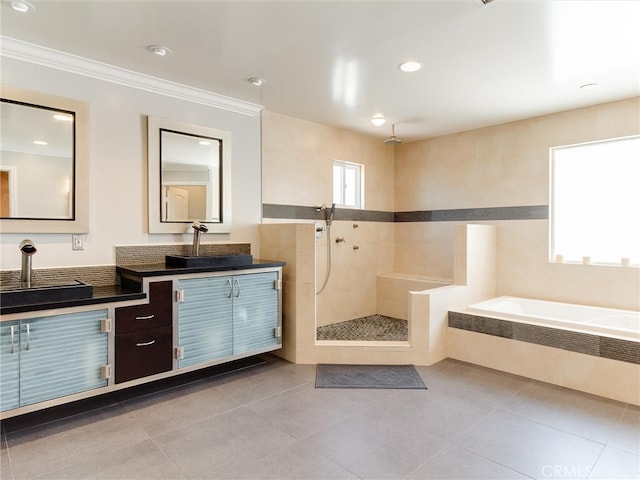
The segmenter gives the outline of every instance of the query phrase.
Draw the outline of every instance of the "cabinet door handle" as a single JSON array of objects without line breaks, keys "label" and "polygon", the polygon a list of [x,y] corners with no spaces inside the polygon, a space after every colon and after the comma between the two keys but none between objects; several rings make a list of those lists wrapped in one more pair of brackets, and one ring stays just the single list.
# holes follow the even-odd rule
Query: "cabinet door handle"
[{"label": "cabinet door handle", "polygon": [[136,316],[135,319],[138,320],[147,320],[152,319],[156,316],[153,314],[145,316]]},{"label": "cabinet door handle", "polygon": [[27,337],[26,350],[30,350],[30,324],[26,324],[26,331]]},{"label": "cabinet door handle", "polygon": [[240,284],[239,279],[235,278],[237,279],[234,280],[237,286],[237,289],[235,297],[238,298],[240,295]]},{"label": "cabinet door handle", "polygon": [[154,340],[152,340],[148,342],[136,343],[136,347],[142,347],[151,345],[155,343],[156,341]]},{"label": "cabinet door handle", "polygon": [[12,326],[10,328],[10,340],[11,338],[10,353],[13,354],[14,352],[14,342],[15,328],[16,327]]},{"label": "cabinet door handle", "polygon": [[231,279],[228,279],[227,282],[228,282],[229,290],[228,298],[232,298],[233,288],[232,284]]}]

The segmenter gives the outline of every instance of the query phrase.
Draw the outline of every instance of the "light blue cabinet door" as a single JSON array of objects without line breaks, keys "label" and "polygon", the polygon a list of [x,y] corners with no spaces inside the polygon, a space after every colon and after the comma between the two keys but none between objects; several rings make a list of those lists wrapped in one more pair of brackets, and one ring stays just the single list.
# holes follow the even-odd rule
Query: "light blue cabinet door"
[{"label": "light blue cabinet door", "polygon": [[0,410],[3,411],[19,407],[19,349],[20,345],[19,340],[20,338],[19,321],[0,322]]},{"label": "light blue cabinet door", "polygon": [[20,321],[21,338],[20,343],[20,405],[23,406],[108,385],[106,380],[101,377],[101,367],[108,363],[108,341],[107,334],[101,332],[101,320],[107,318],[109,312],[105,309],[92,311],[58,315]]},{"label": "light blue cabinet door", "polygon": [[233,354],[232,297],[232,277],[224,276],[180,280],[177,287],[183,291],[183,300],[178,304],[179,332],[179,344],[183,350],[183,357],[178,363],[180,368],[207,362]]},{"label": "light blue cabinet door", "polygon": [[280,337],[275,335],[275,330],[279,325],[279,310],[278,306],[279,292],[274,285],[278,277],[278,272],[267,272],[263,273],[234,276],[234,291],[233,295],[234,305],[234,343],[233,354],[238,355],[248,352],[255,351],[280,344]]}]

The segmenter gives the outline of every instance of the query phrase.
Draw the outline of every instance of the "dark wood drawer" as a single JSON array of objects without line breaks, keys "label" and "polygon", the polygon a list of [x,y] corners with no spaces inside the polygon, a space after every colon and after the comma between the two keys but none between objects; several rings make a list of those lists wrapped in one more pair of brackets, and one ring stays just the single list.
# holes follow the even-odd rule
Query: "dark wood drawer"
[{"label": "dark wood drawer", "polygon": [[134,332],[115,336],[115,382],[120,383],[139,378],[171,370],[173,362],[172,355],[172,345],[173,341],[172,326],[163,328],[149,329],[139,332]]},{"label": "dark wood drawer", "polygon": [[149,300],[149,304],[135,306],[115,308],[115,331],[116,335],[131,332],[139,331],[144,329],[164,327],[172,325],[172,281],[164,281],[150,283]]}]

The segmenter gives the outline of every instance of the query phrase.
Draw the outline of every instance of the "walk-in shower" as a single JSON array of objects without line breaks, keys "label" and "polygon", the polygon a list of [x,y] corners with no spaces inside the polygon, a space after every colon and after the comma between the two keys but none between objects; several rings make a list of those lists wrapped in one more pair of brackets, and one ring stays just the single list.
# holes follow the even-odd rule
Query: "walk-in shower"
[{"label": "walk-in shower", "polygon": [[[391,232],[381,233],[381,226],[372,224],[360,225],[356,222],[344,222],[333,223],[336,212],[334,203],[331,207],[317,205],[316,211],[320,220],[315,225],[316,246],[315,250],[317,270],[316,275],[315,303],[316,323],[316,341],[408,341],[408,322],[393,316],[381,314],[378,310],[376,279],[377,270],[391,268],[393,263],[384,260],[378,265],[379,258],[384,258],[386,253],[377,243],[379,238],[388,238]],[[390,265],[386,268],[379,265]]]}]

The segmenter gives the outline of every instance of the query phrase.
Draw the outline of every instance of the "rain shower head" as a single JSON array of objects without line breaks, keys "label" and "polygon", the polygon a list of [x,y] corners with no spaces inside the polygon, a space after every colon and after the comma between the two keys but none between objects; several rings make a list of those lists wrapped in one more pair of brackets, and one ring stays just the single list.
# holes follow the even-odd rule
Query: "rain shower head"
[{"label": "rain shower head", "polygon": [[384,141],[385,144],[390,145],[395,145],[400,144],[403,142],[395,136],[395,124],[392,124],[392,132],[390,137]]}]

